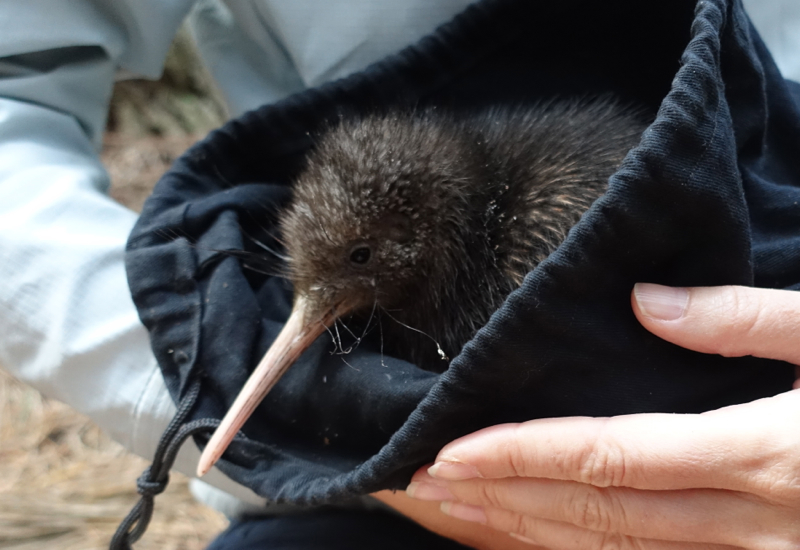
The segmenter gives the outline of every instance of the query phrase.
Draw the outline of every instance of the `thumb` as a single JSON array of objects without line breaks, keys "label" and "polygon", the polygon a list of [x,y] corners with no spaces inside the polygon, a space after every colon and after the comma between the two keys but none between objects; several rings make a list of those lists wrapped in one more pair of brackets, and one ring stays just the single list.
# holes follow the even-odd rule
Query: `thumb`
[{"label": "thumb", "polygon": [[800,292],[735,286],[678,288],[646,283],[637,283],[632,291],[632,306],[637,319],[647,330],[672,343],[699,352],[720,354],[727,357],[750,355],[786,361],[800,365],[800,346],[797,339],[800,334]]}]

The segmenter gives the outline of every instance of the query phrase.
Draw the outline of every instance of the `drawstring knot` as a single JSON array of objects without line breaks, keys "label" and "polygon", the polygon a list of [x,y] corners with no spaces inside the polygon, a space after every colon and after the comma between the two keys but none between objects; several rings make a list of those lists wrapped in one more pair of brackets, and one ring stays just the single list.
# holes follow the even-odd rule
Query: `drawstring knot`
[{"label": "drawstring knot", "polygon": [[196,401],[200,390],[200,381],[196,380],[180,402],[177,412],[159,441],[152,463],[137,480],[137,490],[141,497],[128,515],[120,524],[110,543],[109,550],[131,550],[132,546],[145,532],[152,517],[155,496],[163,492],[169,483],[169,472],[184,441],[190,436],[198,432],[211,430],[219,424],[219,420],[203,419],[183,424]]},{"label": "drawstring knot", "polygon": [[169,482],[169,474],[166,474],[163,480],[151,481],[151,467],[148,467],[137,480],[137,492],[144,497],[148,497],[152,498],[161,493],[165,490]]}]

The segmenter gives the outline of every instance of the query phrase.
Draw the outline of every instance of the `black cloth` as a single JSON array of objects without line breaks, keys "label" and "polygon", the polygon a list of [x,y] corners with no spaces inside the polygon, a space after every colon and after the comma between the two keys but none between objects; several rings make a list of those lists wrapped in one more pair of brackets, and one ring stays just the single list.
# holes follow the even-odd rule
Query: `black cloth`
[{"label": "black cloth", "polygon": [[252,517],[233,521],[228,529],[210,544],[207,550],[371,550],[378,548],[382,550],[467,550],[467,547],[439,536],[402,517],[385,512],[375,512],[321,509],[310,513],[270,517]]},{"label": "black cloth", "polygon": [[[657,338],[640,327],[630,309],[630,293],[635,281],[691,286],[731,284],[800,289],[800,86],[783,80],[738,0],[484,1],[476,4],[418,44],[349,77],[246,114],[214,132],[181,157],[157,185],[131,235],[126,255],[131,292],[174,400],[179,401],[194,378],[202,379],[201,392],[188,420],[220,419],[288,316],[292,293],[285,280],[265,274],[275,269],[257,242],[275,247],[275,212],[288,199],[291,182],[320,127],[343,116],[404,106],[470,111],[500,104],[525,105],[550,97],[611,93],[649,108],[656,119],[610,181],[609,191],[587,213],[558,250],[539,266],[440,376],[380,353],[378,342],[368,340],[345,358],[330,354],[332,343],[324,334],[271,392],[218,465],[226,474],[268,499],[299,504],[328,503],[381,489],[405,487],[412,473],[452,439],[492,424],[564,415],[610,415],[640,412],[700,412],[789,390],[794,373],[788,364],[752,358],[729,359],[686,351]],[[261,252],[261,263],[239,252]],[[194,439],[202,447],[209,437],[203,432]]]}]

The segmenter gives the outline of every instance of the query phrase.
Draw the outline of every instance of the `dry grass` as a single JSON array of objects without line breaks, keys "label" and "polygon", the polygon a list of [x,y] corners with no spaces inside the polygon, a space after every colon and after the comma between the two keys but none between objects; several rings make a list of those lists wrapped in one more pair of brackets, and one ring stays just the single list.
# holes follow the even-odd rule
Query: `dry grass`
[{"label": "dry grass", "polygon": [[[147,465],[147,461],[127,453],[87,419],[61,403],[46,399],[34,390],[0,370],[0,549],[27,550],[57,549],[64,550],[90,550],[106,548],[118,524],[138,499],[134,482]],[[190,136],[139,138],[109,135],[102,155],[112,177],[111,195],[138,211],[155,181],[172,160],[195,140]],[[200,550],[228,524],[222,515],[194,501],[188,491],[188,480],[176,472],[166,492],[156,498],[156,507],[152,523],[142,540],[135,545],[136,550]]]},{"label": "dry grass", "polygon": [[[117,525],[138,499],[135,489],[135,480],[147,465],[147,461],[127,453],[117,444],[111,441],[92,423],[63,404],[43,398],[39,393],[0,371],[0,548],[18,550],[50,549],[73,550],[105,549]],[[175,474],[166,492],[157,498],[154,518],[146,535],[136,546],[137,550],[158,549],[191,550],[204,548],[214,535],[225,527],[226,521],[220,514],[195,502],[188,491],[186,477]]]},{"label": "dry grass", "polygon": [[140,211],[143,203],[160,176],[169,165],[199,137],[190,135],[163,137],[132,138],[126,135],[109,133],[105,137],[102,157],[111,177],[112,185],[109,194],[116,200],[136,211]]}]

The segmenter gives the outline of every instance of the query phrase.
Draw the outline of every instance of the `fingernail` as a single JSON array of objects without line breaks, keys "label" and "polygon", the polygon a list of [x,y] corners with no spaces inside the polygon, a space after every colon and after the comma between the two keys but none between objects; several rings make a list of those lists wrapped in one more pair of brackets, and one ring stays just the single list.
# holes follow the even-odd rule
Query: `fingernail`
[{"label": "fingernail", "polygon": [[659,320],[676,320],[683,316],[689,299],[689,293],[686,288],[672,287],[648,283],[637,283],[634,287],[634,295],[638,305],[644,315]]},{"label": "fingernail", "polygon": [[476,506],[455,502],[446,501],[441,503],[440,508],[442,512],[454,518],[470,522],[483,523],[484,525],[487,521],[487,518],[483,508]]},{"label": "fingernail", "polygon": [[406,491],[409,497],[420,500],[427,501],[435,501],[456,500],[453,494],[445,487],[423,482],[411,482],[407,488]]},{"label": "fingernail", "polygon": [[511,532],[509,533],[508,533],[511,537],[528,544],[536,544],[536,542],[531,539],[528,538],[518,534]]},{"label": "fingernail", "polygon": [[456,462],[445,462],[436,463],[428,469],[428,474],[435,478],[450,481],[457,481],[481,477],[477,469],[472,465]]}]

